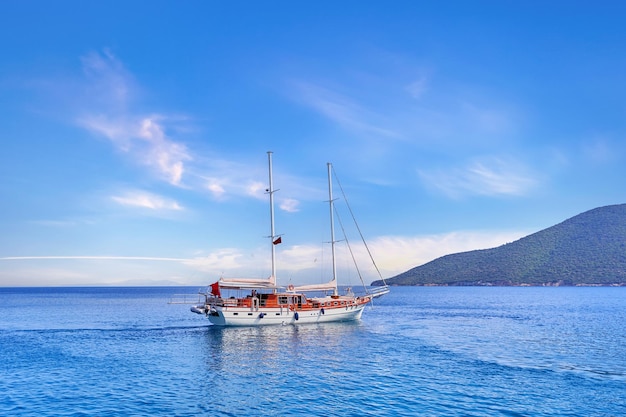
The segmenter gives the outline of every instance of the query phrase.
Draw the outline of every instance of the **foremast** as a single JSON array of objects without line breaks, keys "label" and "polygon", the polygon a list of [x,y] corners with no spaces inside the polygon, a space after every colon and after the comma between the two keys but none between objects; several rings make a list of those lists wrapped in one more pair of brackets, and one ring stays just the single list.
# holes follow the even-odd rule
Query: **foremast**
[{"label": "foremast", "polygon": [[329,201],[330,215],[330,232],[331,242],[332,276],[332,282],[334,283],[333,294],[334,296],[338,296],[337,276],[336,265],[335,237],[334,232],[334,203],[332,189],[332,164],[327,162],[328,178]]},{"label": "foremast", "polygon": [[[268,160],[269,182],[269,188],[266,190],[269,195],[270,215],[270,224],[271,254],[271,273],[270,280],[273,286],[276,287],[276,246],[278,237],[275,235],[274,216],[274,192],[273,183],[272,160],[273,151],[268,151]],[[274,288],[274,293],[276,292],[276,288]]]}]

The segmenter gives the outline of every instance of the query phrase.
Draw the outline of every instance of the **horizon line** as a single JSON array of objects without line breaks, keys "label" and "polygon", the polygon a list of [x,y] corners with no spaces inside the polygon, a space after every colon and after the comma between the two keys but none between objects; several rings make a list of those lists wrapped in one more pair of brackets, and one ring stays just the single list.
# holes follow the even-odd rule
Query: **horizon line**
[{"label": "horizon line", "polygon": [[124,256],[14,256],[12,257],[0,257],[0,260],[65,260],[136,260],[163,261],[181,262],[193,260],[186,258],[152,257]]}]

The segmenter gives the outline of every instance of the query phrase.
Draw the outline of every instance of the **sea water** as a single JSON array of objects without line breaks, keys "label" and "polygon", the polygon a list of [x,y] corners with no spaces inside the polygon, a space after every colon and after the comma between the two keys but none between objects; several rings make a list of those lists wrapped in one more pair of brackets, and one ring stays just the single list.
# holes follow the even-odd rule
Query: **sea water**
[{"label": "sea water", "polygon": [[5,416],[253,416],[626,416],[626,288],[499,288],[469,287],[455,288],[397,287],[366,309],[360,322],[250,328],[222,328],[211,326],[205,317],[191,313],[188,306],[166,304],[174,293],[190,292],[190,288],[0,288],[0,415]]}]

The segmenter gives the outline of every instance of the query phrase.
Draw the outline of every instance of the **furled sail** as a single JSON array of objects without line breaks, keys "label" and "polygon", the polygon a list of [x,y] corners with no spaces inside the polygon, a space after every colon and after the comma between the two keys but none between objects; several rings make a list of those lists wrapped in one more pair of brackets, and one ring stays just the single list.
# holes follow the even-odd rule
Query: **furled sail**
[{"label": "furled sail", "polygon": [[253,288],[262,289],[272,289],[276,288],[275,277],[270,277],[266,279],[244,278],[222,278],[218,281],[220,288],[229,289],[255,289]]},{"label": "furled sail", "polygon": [[294,287],[294,291],[298,292],[313,291],[331,291],[329,290],[335,291],[337,287],[337,283],[336,278],[326,283],[297,286]]}]

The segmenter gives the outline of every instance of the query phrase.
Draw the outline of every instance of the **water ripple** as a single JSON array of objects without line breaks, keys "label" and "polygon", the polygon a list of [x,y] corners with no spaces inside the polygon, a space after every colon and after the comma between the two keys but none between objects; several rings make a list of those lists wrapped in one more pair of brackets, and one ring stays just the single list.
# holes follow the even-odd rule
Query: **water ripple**
[{"label": "water ripple", "polygon": [[41,321],[23,319],[37,317],[38,310],[23,306],[9,296],[7,309],[0,308],[0,415],[12,416],[225,415],[294,416],[309,415],[372,416],[597,416],[626,415],[626,338],[623,324],[626,318],[626,296],[595,289],[582,289],[578,292],[513,289],[460,289],[396,288],[372,309],[367,308],[361,322],[237,329],[208,326],[204,318],[164,304],[168,294],[161,288],[145,297],[138,291],[80,291],[78,299],[98,305],[97,314],[73,300],[73,292],[58,292]]}]

